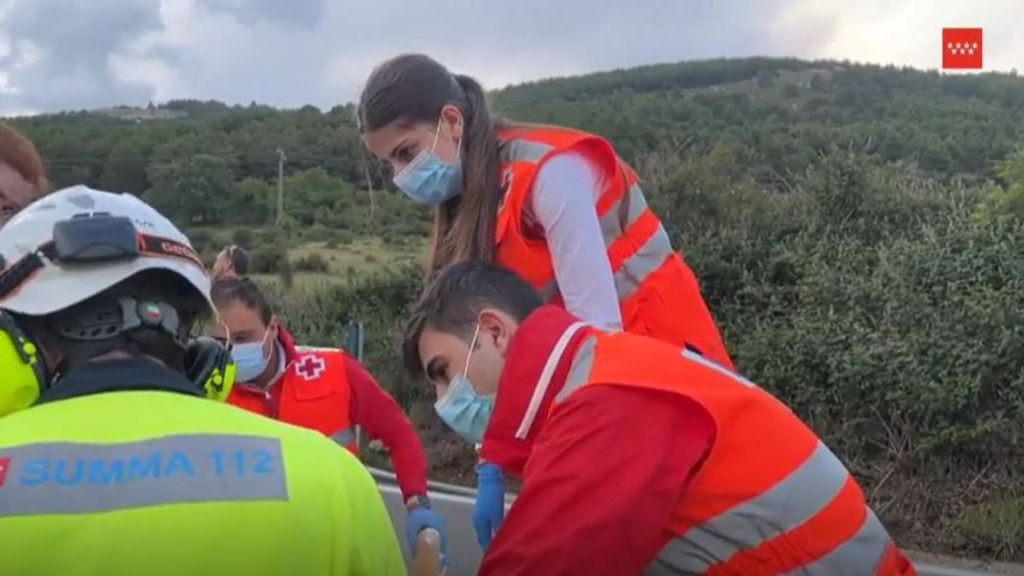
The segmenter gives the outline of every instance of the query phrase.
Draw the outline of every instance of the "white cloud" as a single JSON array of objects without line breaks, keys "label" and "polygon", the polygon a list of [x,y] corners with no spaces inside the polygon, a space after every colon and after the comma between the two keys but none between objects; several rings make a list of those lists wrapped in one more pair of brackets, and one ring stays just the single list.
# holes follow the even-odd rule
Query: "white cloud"
[{"label": "white cloud", "polygon": [[0,39],[9,38],[0,47],[0,111],[145,103],[146,99],[198,98],[247,103],[252,100],[292,108],[309,103],[325,108],[354,100],[371,68],[384,59],[408,51],[428,53],[458,72],[473,75],[489,88],[542,78],[683,59],[768,55],[839,59],[938,68],[941,61],[940,33],[943,26],[980,26],[985,28],[985,68],[993,71],[1024,67],[1024,34],[1016,29],[1024,17],[1024,1],[999,0],[965,3],[959,0],[758,0],[647,0],[638,4],[615,0],[519,0],[499,4],[474,0],[299,0],[287,3],[269,0],[0,0]]},{"label": "white cloud", "polygon": [[883,0],[869,0],[845,3],[839,8],[833,0],[804,0],[792,4],[781,18],[795,25],[811,26],[814,21],[832,20],[835,27],[830,39],[817,48],[821,57],[887,64],[906,65],[924,69],[941,69],[941,28],[982,27],[984,36],[984,69],[992,71],[1008,71],[1013,68],[1024,68],[1024,35],[1019,28],[1024,19],[1024,3],[1018,0],[954,1],[918,0],[902,0],[898,2]]}]

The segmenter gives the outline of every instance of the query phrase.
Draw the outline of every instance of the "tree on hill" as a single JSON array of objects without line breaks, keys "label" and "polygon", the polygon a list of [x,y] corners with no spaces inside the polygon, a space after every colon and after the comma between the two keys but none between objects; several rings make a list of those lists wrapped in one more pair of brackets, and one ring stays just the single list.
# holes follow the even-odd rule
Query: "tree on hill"
[{"label": "tree on hill", "polygon": [[[779,190],[814,161],[816,154],[834,146],[864,148],[886,163],[907,162],[940,179],[997,177],[996,162],[1024,143],[1024,79],[1002,74],[949,77],[909,69],[767,58],[683,62],[535,82],[507,88],[491,94],[497,111],[511,120],[561,123],[605,136],[631,162],[673,143],[683,142],[693,155],[728,148],[744,176]],[[13,122],[38,144],[58,186],[82,183],[140,194],[151,193],[181,218],[218,218],[235,225],[264,220],[266,211],[254,180],[276,187],[278,147],[287,151],[286,177],[319,170],[319,188],[341,193],[339,206],[353,206],[355,190],[390,189],[389,175],[361,145],[351,104],[339,105],[325,113],[309,106],[296,110],[277,110],[262,105],[230,106],[216,101],[174,100],[158,107],[187,114],[185,118],[134,124],[97,114],[79,112],[17,119]],[[327,201],[300,182],[295,194],[288,194],[287,207],[300,221],[339,225],[347,219],[314,214],[329,207]],[[218,173],[213,177],[197,177],[176,193],[183,199],[171,201],[167,187],[172,173],[183,179],[180,165],[197,163]],[[400,201],[389,207],[403,215],[390,226],[420,230],[425,212]],[[187,207],[208,198],[222,204],[217,210]],[[201,188],[216,185],[216,193]]]}]

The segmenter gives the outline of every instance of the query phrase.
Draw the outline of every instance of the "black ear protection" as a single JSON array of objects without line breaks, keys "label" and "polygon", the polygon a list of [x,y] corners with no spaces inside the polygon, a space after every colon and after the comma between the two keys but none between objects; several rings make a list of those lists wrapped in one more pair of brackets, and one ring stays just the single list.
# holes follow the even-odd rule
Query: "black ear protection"
[{"label": "black ear protection", "polygon": [[219,401],[224,401],[230,393],[234,383],[235,371],[235,365],[231,357],[230,348],[209,337],[199,337],[194,340],[186,347],[184,359],[185,373],[188,379],[200,387],[207,398]]},{"label": "black ear protection", "polygon": [[[19,327],[12,316],[0,309],[0,375],[0,417],[29,407],[37,401],[40,395],[49,385],[50,377],[39,347],[33,339]],[[234,384],[235,366],[231,357],[230,349],[212,338],[201,337],[194,340],[185,347],[184,363],[186,377],[197,386],[202,394],[208,398],[218,401],[225,401]]]},{"label": "black ear protection", "polygon": [[17,325],[13,317],[5,311],[0,310],[0,372],[3,376],[0,380],[0,417],[31,406],[37,399],[49,381],[48,373],[38,345]]}]

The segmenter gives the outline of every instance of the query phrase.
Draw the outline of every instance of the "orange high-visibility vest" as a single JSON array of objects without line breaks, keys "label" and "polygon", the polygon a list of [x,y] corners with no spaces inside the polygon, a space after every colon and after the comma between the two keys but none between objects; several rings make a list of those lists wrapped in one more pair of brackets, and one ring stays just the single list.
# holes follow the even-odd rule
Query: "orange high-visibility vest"
[{"label": "orange high-visibility vest", "polygon": [[625,333],[605,334],[594,331],[577,348],[566,383],[555,398],[552,414],[571,393],[585,386],[608,384],[658,390],[683,395],[702,405],[716,423],[716,436],[707,456],[682,493],[667,529],[671,537],[648,567],[651,574],[694,574],[752,576],[798,573],[813,576],[851,575],[904,576],[916,573],[867,504],[862,491],[843,464],[813,432],[782,403],[746,379],[688,350]]},{"label": "orange high-visibility vest", "polygon": [[733,366],[718,330],[702,297],[697,279],[680,254],[673,250],[666,230],[648,206],[633,170],[617,156],[608,142],[593,135],[562,128],[529,126],[504,129],[498,135],[504,198],[497,217],[495,261],[526,279],[541,295],[546,302],[564,307],[557,285],[551,255],[545,240],[528,237],[523,231],[522,218],[534,180],[542,164],[552,155],[571,150],[579,151],[598,162],[605,183],[596,207],[619,299],[624,330],[691,348],[729,368]]},{"label": "orange high-visibility vest", "polygon": [[276,385],[279,389],[276,407],[270,401],[269,394],[244,385],[235,385],[227,401],[244,409],[287,423],[319,431],[358,456],[358,448],[354,427],[350,413],[351,392],[345,367],[345,355],[343,351],[324,349],[306,352],[300,351],[290,363]]}]

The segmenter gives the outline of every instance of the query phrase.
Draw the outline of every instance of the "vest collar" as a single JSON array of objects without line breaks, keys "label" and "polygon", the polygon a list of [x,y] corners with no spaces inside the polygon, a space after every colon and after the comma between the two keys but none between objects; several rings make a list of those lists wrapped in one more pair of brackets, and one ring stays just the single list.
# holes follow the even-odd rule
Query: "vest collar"
[{"label": "vest collar", "polygon": [[299,353],[296,348],[295,341],[293,336],[279,321],[278,326],[278,337],[277,339],[284,352],[285,363],[288,364],[295,360]]},{"label": "vest collar", "polygon": [[300,354],[296,348],[294,338],[279,321],[277,343],[279,354],[279,365],[277,373],[267,388],[269,389],[279,385],[282,380]]},{"label": "vest collar", "polygon": [[200,387],[191,382],[182,374],[154,360],[143,357],[131,357],[87,362],[65,376],[60,378],[40,394],[37,404],[41,404],[101,393],[131,391],[163,391],[195,396],[201,396]]},{"label": "vest collar", "polygon": [[480,452],[481,459],[494,463],[510,474],[521,475],[529,456],[533,441],[546,420],[552,402],[565,383],[572,360],[580,343],[592,329],[560,308],[553,306],[543,306],[526,318],[513,338],[506,356],[503,370],[499,380],[494,409]]}]

